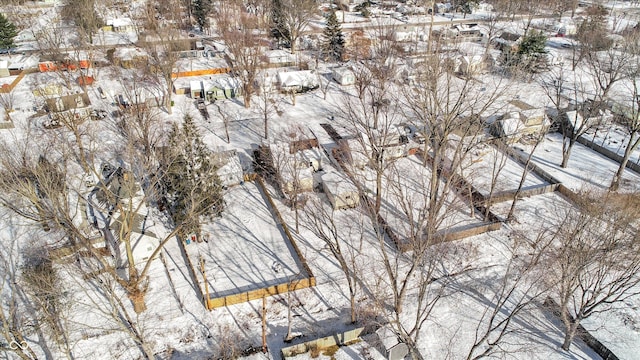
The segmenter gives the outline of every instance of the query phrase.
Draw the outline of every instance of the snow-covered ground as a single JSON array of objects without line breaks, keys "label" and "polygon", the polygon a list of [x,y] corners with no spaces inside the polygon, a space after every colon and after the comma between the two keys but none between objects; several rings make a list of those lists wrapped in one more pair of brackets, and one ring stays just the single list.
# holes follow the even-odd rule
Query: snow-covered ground
[{"label": "snow-covered ground", "polygon": [[[469,181],[483,196],[488,196],[491,191],[491,185],[495,176],[496,182],[493,191],[494,195],[500,192],[509,191],[514,191],[518,188],[524,169],[523,165],[513,159],[493,145],[489,144],[483,144],[478,146],[464,159],[466,164],[462,165],[462,176]],[[523,189],[531,188],[539,186],[548,185],[548,183],[534,173],[528,172],[523,185]]]},{"label": "snow-covered ground", "polygon": [[[596,144],[601,146],[623,157],[628,144],[630,136],[627,130],[616,124],[611,125],[598,127],[596,128],[590,129],[582,136],[587,140],[592,141]],[[629,161],[640,165],[640,147],[638,147],[630,154]]]},{"label": "snow-covered ground", "polygon": [[283,233],[277,225],[264,196],[256,183],[247,182],[226,190],[224,194],[225,208],[222,216],[202,225],[202,236],[206,242],[192,243],[186,246],[189,256],[196,267],[203,258],[211,297],[220,297],[293,281],[298,277],[304,278],[308,276],[300,266],[300,261]]},{"label": "snow-covered ground", "polygon": [[[127,311],[155,352],[163,359],[186,359],[240,357],[242,349],[261,346],[261,301],[254,301],[208,311],[203,307],[196,280],[192,278],[176,238],[170,239],[163,249],[162,258],[151,262],[146,312],[135,316],[125,295],[119,293]],[[256,184],[246,183],[225,192],[226,209],[221,217],[206,223],[203,228],[209,242],[187,244],[187,250],[195,262],[204,257],[210,292],[222,296],[287,280],[300,272],[299,262],[276,223]],[[569,205],[557,192],[518,200],[515,221],[497,231],[456,242],[456,246],[467,251],[475,269],[460,280],[454,293],[442,300],[426,324],[419,347],[427,359],[465,358],[481,315],[491,304],[512,244],[513,232],[528,234],[550,226],[558,208]],[[346,277],[324,242],[310,229],[309,218],[314,212],[303,212],[299,234],[291,231],[317,281],[317,287],[267,298],[267,331],[268,353],[249,356],[254,359],[279,359],[288,325],[288,304],[292,312],[292,333],[307,340],[349,328],[349,304]],[[76,359],[136,359],[141,354],[121,320],[106,311],[112,308],[102,295],[103,283],[88,288],[75,267],[61,266],[70,294],[70,343]],[[246,109],[239,98],[206,105],[211,116],[208,122],[201,118],[189,95],[173,95],[172,115],[154,108],[160,135],[188,114],[194,117],[208,146],[214,150],[237,149],[245,169],[250,171],[252,151],[265,140],[263,119],[255,104]],[[31,93],[38,86],[59,84],[66,95],[81,91],[74,78],[52,73],[27,75],[14,90],[15,108],[11,115],[16,128],[0,130],[2,141],[18,148],[29,139],[41,146],[38,150],[51,149],[72,137],[63,130],[42,129],[44,99]],[[546,310],[534,305],[516,317],[514,332],[508,336],[497,358],[526,359],[599,359],[578,339],[569,353],[559,349],[563,336],[561,323]],[[360,269],[362,278],[356,299],[358,316],[366,317],[381,311],[368,296],[385,289],[380,247],[373,226],[360,208],[332,213],[340,229],[339,238]],[[330,122],[337,128],[350,126],[338,115],[345,100],[355,93],[354,87],[331,84],[326,99],[319,90],[292,98],[275,94],[273,102],[278,109],[269,118],[269,137],[273,140],[296,124],[318,128],[320,123]],[[568,168],[560,169],[562,138],[557,134],[550,134],[534,153],[533,162],[573,190],[607,187],[618,164],[579,144],[574,146]],[[628,300],[609,313],[596,315],[583,325],[621,358],[634,359],[640,348],[640,300]],[[133,71],[110,67],[90,69],[97,82],[87,90],[93,106],[111,113],[117,109],[115,97],[138,85],[157,93],[162,86],[145,80]],[[97,167],[101,161],[122,162],[121,135],[115,118],[110,115],[103,121],[86,121],[82,128]],[[394,177],[419,206],[431,172],[415,156],[398,160],[385,176],[385,185]],[[3,214],[0,236],[5,250],[24,251],[43,233]],[[486,196],[495,151],[479,151],[465,167],[464,176]],[[383,216],[401,236],[409,231],[392,186],[384,186]],[[370,338],[354,346],[342,348],[333,356],[320,354],[320,358],[350,359],[385,358]],[[465,201],[451,194],[446,227],[482,222],[470,215]],[[515,190],[523,167],[508,157],[495,191]],[[508,94],[537,107],[548,105],[547,98],[530,83],[521,83]],[[623,134],[613,127],[599,131],[596,142],[620,154]],[[97,44],[127,44],[136,41],[136,34],[98,33]],[[219,59],[181,60],[180,70],[202,69],[222,65]],[[559,59],[570,54],[569,42],[559,38],[548,41]],[[343,28],[377,24],[354,13],[347,13]],[[294,212],[276,197],[275,202],[289,228],[295,228]],[[623,191],[638,191],[640,176],[626,169]],[[424,22],[424,17],[405,21],[389,18],[384,21],[395,27],[415,27]],[[229,115],[230,142],[226,141],[225,130],[218,108]],[[507,215],[511,202],[495,204],[491,210],[502,216]],[[524,183],[525,188],[546,183],[531,172]],[[44,359],[64,357],[57,348],[37,354]],[[310,200],[329,206],[325,194],[311,193]],[[55,14],[47,12],[34,27],[43,27]],[[467,52],[481,53],[482,45],[465,46]],[[19,47],[26,50],[36,47],[33,41],[23,41]],[[320,19],[310,24],[317,32],[325,23]],[[435,22],[451,22],[450,17],[436,17]],[[493,74],[488,74],[481,80],[490,85]],[[99,97],[98,86],[106,92],[106,100]],[[163,227],[159,222],[156,231],[161,238]],[[35,344],[40,338],[33,334],[29,339]],[[78,183],[80,174],[69,174]],[[232,356],[222,350],[235,348]],[[636,151],[631,158],[635,162],[640,156]],[[0,79],[0,84],[10,81],[13,77]],[[409,301],[408,312],[416,309]],[[297,357],[308,360],[310,353]]]},{"label": "snow-covered ground", "polygon": [[[537,148],[532,158],[533,162],[573,191],[585,191],[591,188],[607,189],[613,177],[619,166],[616,162],[579,143],[575,143],[572,149],[567,168],[561,168],[562,156],[562,134],[554,133],[546,136],[544,140]],[[622,178],[620,190],[630,192],[640,190],[640,175],[627,169]],[[527,147],[519,145],[527,151]]]}]

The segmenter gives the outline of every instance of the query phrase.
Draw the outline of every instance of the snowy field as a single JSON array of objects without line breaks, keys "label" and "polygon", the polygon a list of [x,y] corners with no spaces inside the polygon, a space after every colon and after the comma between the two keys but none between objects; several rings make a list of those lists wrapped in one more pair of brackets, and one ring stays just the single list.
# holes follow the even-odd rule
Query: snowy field
[{"label": "snowy field", "polygon": [[205,260],[205,268],[210,291],[212,297],[220,297],[288,282],[308,276],[299,265],[297,258],[285,235],[278,227],[257,184],[245,183],[226,190],[224,195],[225,209],[221,217],[203,225],[203,238],[208,238],[208,242],[192,243],[186,246],[189,256],[197,267],[201,258]]},{"label": "snowy field", "polygon": [[[472,343],[474,332],[483,314],[493,303],[499,284],[500,274],[513,246],[511,235],[513,231],[531,231],[543,226],[549,226],[549,216],[558,208],[568,204],[562,197],[555,193],[519,200],[516,213],[521,221],[497,231],[483,234],[457,242],[460,249],[474,249],[474,270],[457,282],[455,291],[441,301],[425,326],[419,347],[424,357],[431,359],[465,359]],[[577,338],[570,352],[565,352],[560,349],[563,337],[563,325],[550,312],[536,303],[529,307],[514,319],[513,331],[508,335],[495,358],[516,359],[582,359],[600,359],[598,355]],[[343,308],[341,319],[347,320],[348,298],[341,298],[326,290],[342,284],[342,293],[346,292],[346,281],[338,269],[330,272],[330,276],[323,281],[321,275],[333,267],[323,248],[323,243],[309,232],[303,232],[300,241],[307,248],[309,263],[319,280],[316,290],[337,308]],[[330,353],[313,356],[309,353],[298,355],[293,359],[370,359],[381,360],[386,358],[381,351],[374,336],[368,336],[360,343],[339,349],[335,354]],[[374,291],[377,277],[373,275],[380,271],[381,264],[371,260],[377,245],[367,241],[364,245],[370,249],[360,258],[366,265],[362,268],[371,273],[363,276],[365,291]],[[344,321],[337,321],[327,329],[344,330]],[[317,299],[305,297],[306,304],[314,303]],[[349,210],[348,216],[358,217],[354,210]],[[292,216],[286,216],[287,223],[292,224]],[[339,211],[340,219],[348,213]],[[264,359],[262,355],[250,359]],[[410,313],[412,305],[405,311]],[[635,338],[635,346],[640,345]]]},{"label": "snowy field", "polygon": [[[261,300],[206,311],[177,241],[173,237],[162,249],[162,258],[151,262],[146,312],[135,314],[121,288],[114,284],[128,314],[158,359],[186,360],[224,357],[228,348],[246,349],[261,346]],[[225,191],[226,208],[222,216],[202,226],[208,242],[188,244],[187,249],[202,284],[198,260],[204,259],[211,296],[218,297],[289,281],[303,273],[296,255],[277,224],[260,189],[251,182]],[[425,323],[418,346],[426,359],[466,359],[481,317],[493,303],[516,234],[535,235],[538,230],[550,227],[567,201],[556,192],[518,200],[514,221],[499,230],[451,243],[466,254],[474,269],[458,279]],[[186,114],[194,117],[206,144],[214,151],[237,149],[245,171],[250,171],[252,151],[260,144],[272,141],[293,126],[312,126],[331,121],[336,128],[347,125],[340,115],[345,99],[356,93],[354,87],[330,83],[327,96],[319,90],[297,96],[295,100],[277,93],[272,99],[276,109],[269,117],[269,140],[265,139],[262,119],[255,96],[250,108],[243,107],[242,98],[207,104],[210,121],[202,119],[190,96],[172,94],[172,115],[153,107],[158,134],[166,134],[172,124],[180,124]],[[291,231],[317,281],[316,287],[267,298],[267,340],[269,352],[250,355],[248,359],[279,359],[288,328],[303,341],[349,329],[350,300],[346,277],[324,241],[313,232],[310,221],[319,214],[308,208],[300,213],[300,232]],[[121,314],[108,313],[112,308],[103,295],[104,283],[88,285],[77,268],[60,265],[70,296],[68,313],[69,338],[75,359],[140,359],[140,352]],[[338,239],[360,272],[356,304],[360,319],[382,311],[372,299],[388,290],[381,258],[382,249],[393,250],[390,244],[377,241],[373,226],[361,208],[330,212],[338,227]],[[102,160],[123,161],[120,128],[112,113],[119,108],[115,104],[116,95],[142,88],[159,95],[165,85],[146,80],[133,71],[107,66],[88,70],[97,82],[87,89],[93,108],[106,110],[110,115],[103,121],[86,121],[81,128],[98,165]],[[578,338],[569,353],[561,350],[563,327],[560,320],[536,303],[517,316],[512,329],[493,358],[508,359],[600,359]],[[562,138],[557,134],[550,134],[537,150],[532,161],[573,190],[607,188],[618,164],[579,144],[574,145],[568,169],[560,169]],[[83,90],[74,83],[77,74],[34,73],[26,76],[13,92],[17,102],[11,116],[17,128],[0,131],[2,139],[21,145],[29,137],[52,143],[61,140],[50,134],[66,134],[64,130],[43,130],[41,124],[44,99],[31,93],[36,87],[59,83],[65,95]],[[384,175],[382,215],[399,235],[408,234],[410,226],[401,199],[414,211],[424,207],[431,171],[414,156],[399,159]],[[640,345],[640,300],[629,300],[617,305],[613,311],[595,315],[582,324],[622,359],[636,359]],[[26,226],[3,216],[0,220],[3,251],[15,251],[16,258],[40,235],[39,228]],[[474,153],[462,174],[483,194],[488,195],[495,150]],[[482,223],[478,213],[471,217],[469,205],[453,192],[446,199],[442,228],[456,228]],[[296,359],[386,359],[371,337],[353,346],[341,348],[334,355],[303,354]],[[403,32],[425,21],[412,16],[405,21],[390,18],[370,20],[354,13],[346,13],[344,28],[373,28],[382,22]],[[495,191],[516,190],[523,166],[507,157]],[[614,127],[598,132],[595,142],[622,154],[623,131]],[[531,82],[512,92],[534,107],[547,106],[547,99]],[[137,39],[136,33],[122,34],[99,31],[94,42],[102,45],[129,44]],[[194,70],[221,66],[221,57],[180,61],[179,70]],[[621,191],[639,190],[640,176],[626,169]],[[295,213],[278,198],[273,199],[290,229],[295,229]],[[573,51],[562,46],[566,39],[552,39],[549,44],[559,59]],[[523,188],[536,187],[547,183],[530,172]],[[512,202],[493,204],[492,212],[505,217]],[[59,348],[38,353],[39,358],[65,358]],[[416,310],[413,287],[406,302],[406,315]],[[308,198],[329,207],[325,194],[312,193]],[[228,141],[220,112],[230,117]],[[326,22],[316,19],[309,26],[318,33]],[[53,18],[51,12],[33,27],[42,28]],[[34,41],[20,43],[20,49],[35,49]],[[453,23],[451,17],[435,17],[436,23]],[[462,46],[470,52],[483,50],[482,45]],[[320,70],[327,72],[337,65],[320,63]],[[43,340],[33,333],[28,340],[35,345]],[[158,222],[158,236],[169,233]],[[98,85],[106,92],[106,100],[98,96]],[[635,152],[630,159],[639,163],[640,152]],[[0,85],[15,78],[0,78]],[[282,69],[267,70],[273,76]],[[609,6],[621,6],[619,2],[609,2]],[[76,39],[69,37],[65,45]]]},{"label": "snowy field", "polygon": [[[623,157],[630,137],[628,131],[619,125],[613,124],[614,125],[603,126],[588,130],[583,137],[587,140],[592,141],[596,144],[601,146]],[[629,158],[629,161],[640,165],[640,147],[634,150]]]},{"label": "snowy field", "polygon": [[[422,213],[426,210],[429,197],[428,192],[431,176],[431,169],[422,165],[421,160],[416,156],[409,156],[395,160],[386,170],[382,180],[382,196],[381,215],[402,240],[411,235],[411,230],[414,226],[410,223],[413,221],[415,225]],[[451,231],[481,222],[481,214],[470,215],[470,208],[467,202],[457,196],[456,191],[450,188],[440,212],[438,224],[440,229],[447,229]],[[369,171],[365,176],[364,172],[355,177],[366,176],[366,184],[371,195],[371,200],[375,191],[375,176]],[[444,187],[444,181],[440,180],[441,192]]]},{"label": "snowy field", "polygon": [[[583,322],[583,326],[593,335],[608,348],[614,352],[621,359],[635,359],[638,355],[638,348],[640,344],[640,300],[636,298],[631,298],[617,304],[607,313],[597,313]],[[635,289],[635,291],[640,291],[640,289]]]},{"label": "snowy field", "polygon": [[[587,190],[591,188],[607,189],[619,165],[615,162],[578,143],[574,144],[566,170],[560,167],[562,159],[562,134],[554,133],[546,136],[544,140],[538,147],[532,157],[532,161],[573,191]],[[640,190],[640,176],[627,168],[624,173],[619,190],[628,192]]]},{"label": "snowy field", "polygon": [[[503,192],[517,190],[519,184],[525,168],[518,162],[511,158],[506,154],[490,144],[482,144],[473,150],[470,155],[465,158],[466,164],[462,166],[462,176],[476,188],[483,196],[487,197],[491,192],[491,186],[493,178],[496,177],[496,183],[493,191],[493,195]],[[523,190],[549,184],[533,172],[529,172],[523,185]]]}]

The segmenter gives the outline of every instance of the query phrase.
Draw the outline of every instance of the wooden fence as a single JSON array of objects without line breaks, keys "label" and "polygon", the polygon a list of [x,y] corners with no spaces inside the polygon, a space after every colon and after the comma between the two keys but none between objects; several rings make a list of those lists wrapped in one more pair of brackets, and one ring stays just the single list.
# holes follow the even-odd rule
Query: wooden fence
[{"label": "wooden fence", "polygon": [[301,279],[283,283],[267,287],[221,297],[213,298],[209,298],[206,304],[206,308],[210,310],[217,308],[246,302],[263,298],[269,296],[286,293],[290,291],[294,291],[315,286],[315,278],[311,277]]},{"label": "wooden fence", "polygon": [[[619,358],[609,349],[586,330],[582,325],[578,325],[578,329],[576,335],[579,337],[592,349],[604,360],[619,360]],[[548,297],[544,302],[543,305],[546,309],[549,309],[554,316],[559,317],[560,315],[560,306],[552,299]]]},{"label": "wooden fence", "polygon": [[346,345],[360,340],[360,336],[365,332],[365,327],[360,327],[355,329],[320,338],[308,341],[298,344],[286,347],[281,349],[282,358],[291,357],[313,350],[318,350],[329,347]]},{"label": "wooden fence", "polygon": [[207,69],[187,71],[172,73],[172,78],[175,79],[181,77],[185,77],[202,76],[207,75],[224,74],[229,72],[232,70],[229,68],[216,68],[212,69]]},{"label": "wooden fence", "polygon": [[[316,286],[316,280],[313,274],[297,244],[267,190],[261,177],[254,174],[248,174],[243,178],[247,181],[254,181],[266,198],[272,214],[277,222],[277,225],[281,227],[286,236],[286,239],[292,246],[304,273],[300,278],[263,288],[256,289],[226,296],[213,298],[205,294],[205,306],[208,310],[263,298],[263,297],[276,295],[311,287]],[[193,266],[190,266],[197,283],[199,284]],[[185,254],[188,259],[188,255],[185,248]],[[181,243],[184,249],[185,245]],[[199,285],[200,290],[204,293]]]},{"label": "wooden fence", "polygon": [[11,84],[3,84],[0,88],[0,93],[8,93],[12,91],[23,78],[27,73],[35,72],[35,70],[30,69],[28,70],[23,70],[14,80]]}]

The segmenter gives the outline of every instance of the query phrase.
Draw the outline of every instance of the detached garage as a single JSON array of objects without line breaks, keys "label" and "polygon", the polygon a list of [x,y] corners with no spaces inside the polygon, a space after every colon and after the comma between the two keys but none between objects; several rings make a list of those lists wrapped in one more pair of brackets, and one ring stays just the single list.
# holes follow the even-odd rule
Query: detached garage
[{"label": "detached garage", "polygon": [[190,81],[190,92],[191,98],[195,99],[198,98],[204,98],[204,91],[202,81],[201,81],[195,80],[197,81]]}]

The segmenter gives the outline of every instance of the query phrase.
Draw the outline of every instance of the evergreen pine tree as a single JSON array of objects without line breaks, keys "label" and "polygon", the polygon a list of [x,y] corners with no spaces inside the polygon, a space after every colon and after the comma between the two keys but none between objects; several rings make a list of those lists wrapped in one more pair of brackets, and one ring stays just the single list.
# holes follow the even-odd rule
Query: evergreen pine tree
[{"label": "evergreen pine tree", "polygon": [[533,73],[538,72],[545,69],[548,64],[547,59],[547,52],[545,49],[547,37],[542,31],[531,30],[524,35],[521,40],[516,49],[504,49],[502,55],[502,63],[511,70],[522,70]]},{"label": "evergreen pine tree", "polygon": [[192,4],[193,8],[193,15],[200,28],[200,30],[204,32],[209,26],[209,22],[208,17],[211,11],[212,5],[212,0],[194,0]]},{"label": "evergreen pine tree", "polygon": [[216,172],[217,167],[212,160],[211,153],[201,138],[191,116],[185,116],[182,127],[174,125],[169,135],[169,144],[170,148],[164,164],[164,184],[173,219],[176,224],[185,224],[182,236],[192,233],[200,234],[200,216],[219,216],[223,209],[223,202],[221,182]]},{"label": "evergreen pine tree", "polygon": [[339,61],[343,58],[345,47],[345,42],[340,23],[338,21],[335,11],[332,11],[328,17],[326,26],[323,33],[324,42],[323,46],[323,50],[326,57],[335,61]]},{"label": "evergreen pine tree", "polygon": [[278,47],[282,46],[289,47],[290,45],[289,41],[290,35],[288,29],[284,23],[284,10],[283,5],[281,0],[272,0],[271,13],[271,23],[270,27],[271,37],[275,39]]},{"label": "evergreen pine tree", "polygon": [[18,35],[15,25],[8,20],[1,12],[0,14],[0,49],[6,49],[14,47],[13,39]]}]

